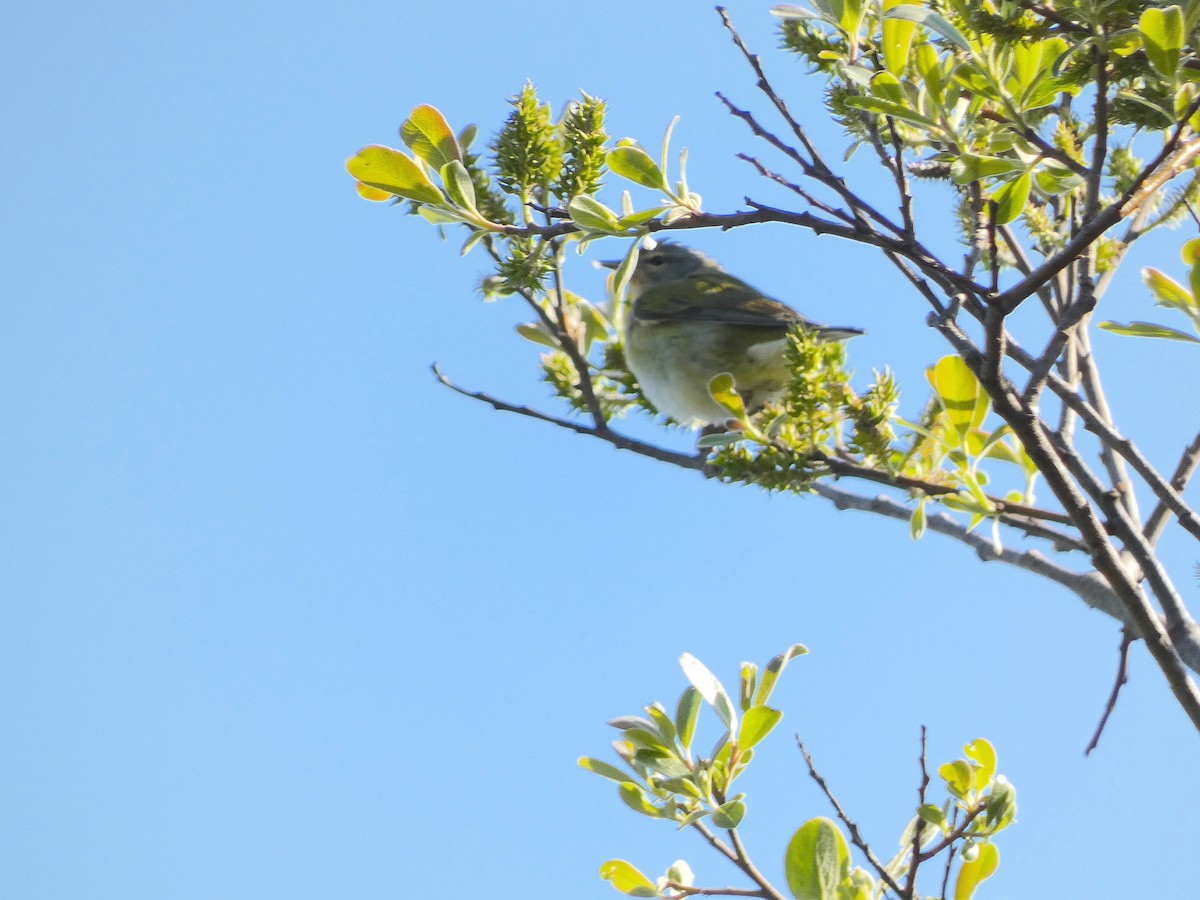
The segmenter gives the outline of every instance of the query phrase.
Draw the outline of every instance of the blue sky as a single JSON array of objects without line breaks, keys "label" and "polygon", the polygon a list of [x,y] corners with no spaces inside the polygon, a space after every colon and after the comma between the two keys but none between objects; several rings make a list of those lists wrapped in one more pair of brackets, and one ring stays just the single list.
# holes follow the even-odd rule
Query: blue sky
[{"label": "blue sky", "polygon": [[[595,874],[604,859],[621,856],[655,874],[682,856],[706,885],[736,880],[698,841],[628,812],[607,784],[574,768],[578,755],[606,755],[608,718],[676,697],[685,683],[675,660],[689,650],[729,680],[742,659],[762,662],[796,640],[813,651],[790,668],[777,699],[787,716],[748,775],[750,852],[777,876],[785,840],[801,821],[827,812],[789,738],[798,731],[865,834],[889,853],[915,799],[918,726],[929,726],[931,760],[946,761],[978,735],[990,738],[1019,794],[1019,823],[1001,840],[1001,871],[980,897],[1172,895],[1197,845],[1195,737],[1143,650],[1098,754],[1081,757],[1114,677],[1118,629],[1031,575],[986,566],[937,536],[913,544],[900,524],[702,479],[460,398],[434,383],[433,360],[461,384],[557,412],[536,372],[537,351],[511,331],[525,315],[514,303],[481,304],[475,285],[485,266],[420,221],[357,198],[342,163],[362,144],[391,142],[412,105],[430,103],[490,136],[526,77],[557,107],[582,89],[611,101],[610,130],[654,146],[676,113],[692,184],[713,212],[737,209],[744,195],[778,199],[734,154],[758,149],[711,95],[766,110],[713,12],[678,1],[639,7],[467,3],[431,4],[26,5],[9,13],[0,60],[8,138],[0,147],[8,179],[0,284],[0,393],[4,448],[0,592],[0,896],[15,898],[364,898],[468,893],[493,897],[617,897]],[[869,253],[783,228],[689,236],[730,268],[818,320],[866,327],[850,357],[861,373],[892,365],[912,407],[923,401],[923,368],[944,352],[917,299]],[[1192,384],[1200,357],[1185,347],[1145,345],[1102,335],[1097,344],[1123,427],[1166,469],[1194,431],[1194,412],[1162,401],[1161,379]],[[820,120],[819,83],[779,54],[766,4],[734,4],[734,17],[807,121]],[[1149,261],[1178,274],[1176,232],[1132,258],[1113,296],[1112,318],[1146,318],[1150,306],[1135,271]],[[1192,590],[1188,547],[1165,548],[1183,589]],[[689,439],[634,420],[631,431],[685,448]],[[603,275],[581,264],[572,283],[599,298]],[[834,160],[845,146],[833,131],[813,128]],[[936,217],[948,200],[933,193],[919,202]]]}]

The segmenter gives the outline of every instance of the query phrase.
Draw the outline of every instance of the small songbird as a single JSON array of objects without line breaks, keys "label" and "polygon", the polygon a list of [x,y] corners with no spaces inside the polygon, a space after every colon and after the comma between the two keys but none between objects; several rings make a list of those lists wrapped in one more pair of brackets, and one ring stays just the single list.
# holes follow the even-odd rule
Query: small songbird
[{"label": "small songbird", "polygon": [[[861,329],[815,325],[785,304],[765,296],[742,280],[725,272],[717,263],[695,250],[671,242],[641,249],[628,286],[629,309],[625,337],[625,358],[643,393],[658,410],[685,427],[724,424],[731,415],[713,399],[708,386],[715,374],[730,373],[749,411],[778,399],[790,376],[784,352],[788,331],[797,325],[815,331],[822,340],[843,340],[863,333]],[[605,263],[613,269],[620,263]]]}]

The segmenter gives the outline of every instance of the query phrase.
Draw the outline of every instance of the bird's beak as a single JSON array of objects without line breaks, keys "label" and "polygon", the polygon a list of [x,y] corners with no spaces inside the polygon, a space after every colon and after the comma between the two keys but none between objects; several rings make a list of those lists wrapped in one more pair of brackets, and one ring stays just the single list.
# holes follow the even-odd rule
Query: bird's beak
[{"label": "bird's beak", "polygon": [[615,270],[622,264],[622,260],[609,260],[607,261],[598,261],[598,265],[602,267]]}]

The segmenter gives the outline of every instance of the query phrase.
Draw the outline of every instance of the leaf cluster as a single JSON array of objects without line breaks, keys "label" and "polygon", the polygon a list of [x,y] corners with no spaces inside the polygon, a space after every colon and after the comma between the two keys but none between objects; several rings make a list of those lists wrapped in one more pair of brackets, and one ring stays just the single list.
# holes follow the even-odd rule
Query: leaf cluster
[{"label": "leaf cluster", "polygon": [[[579,759],[580,767],[616,784],[621,801],[639,815],[674,822],[677,828],[695,827],[714,840],[706,825],[730,833],[736,851],[727,851],[768,897],[781,895],[750,864],[737,833],[748,812],[747,795],[732,792],[732,784],[751,764],[756,748],[780,722],[783,713],[766,705],[786,663],[808,651],[795,644],[762,667],[742,663],[735,696],[697,658],[685,653],[679,661],[689,682],[671,711],[658,702],[645,707],[643,715],[622,716],[608,722],[621,733],[613,747],[621,763],[619,767],[590,756]],[[937,860],[949,877],[957,859],[955,900],[969,900],[980,883],[997,871],[999,857],[993,839],[1013,823],[1016,813],[1016,789],[997,771],[995,749],[982,737],[964,746],[964,757],[944,764],[937,770],[947,795],[940,805],[923,801],[900,836],[898,853],[883,866],[866,850],[877,874],[853,865],[850,848],[839,824],[825,817],[811,818],[798,827],[782,852],[787,887],[795,900],[874,900],[922,866]],[[601,877],[626,896],[675,900],[699,893],[722,894],[730,891],[697,887],[692,869],[684,860],[675,861],[660,878],[652,879],[624,859],[609,859],[600,868]],[[707,754],[696,749],[698,723],[704,708],[715,715],[723,732]]]}]

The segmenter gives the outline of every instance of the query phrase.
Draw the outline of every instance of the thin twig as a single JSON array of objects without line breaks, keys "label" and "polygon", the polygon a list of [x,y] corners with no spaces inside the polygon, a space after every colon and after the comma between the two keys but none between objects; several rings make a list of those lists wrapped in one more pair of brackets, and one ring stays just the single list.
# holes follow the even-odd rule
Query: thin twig
[{"label": "thin twig", "polygon": [[[1181,493],[1200,464],[1200,434],[1199,432],[1184,452],[1170,481],[1170,485],[1176,492]],[[1147,542],[1152,546],[1156,544],[1168,522],[1172,511],[1165,501],[1160,500],[1147,520],[1144,530]]]},{"label": "thin twig", "polygon": [[750,859],[736,829],[729,829],[727,833],[737,858],[736,863],[748,877],[756,883],[773,900],[785,900],[755,866]]},{"label": "thin twig", "polygon": [[704,470],[706,462],[702,456],[677,453],[621,435],[606,426],[592,427],[543,413],[528,407],[509,403],[482,392],[471,391],[453,383],[435,363],[431,368],[439,382],[459,394],[488,404],[498,411],[509,412],[561,427],[579,434],[598,438],[620,449],[632,451],[640,455],[687,469]]},{"label": "thin twig", "polygon": [[820,200],[799,185],[788,180],[780,174],[770,169],[755,157],[744,153],[738,153],[736,157],[750,164],[763,176],[786,188],[801,197],[808,204],[851,225],[856,221],[850,214]]},{"label": "thin twig", "polygon": [[[918,815],[914,829],[911,850],[911,860],[906,879],[904,896],[910,898],[917,896],[915,891],[920,860],[922,833],[927,823]],[[919,762],[920,774],[920,780],[918,788],[918,810],[926,804],[926,793],[930,780],[926,763],[927,755],[927,728],[922,724],[921,730]]]},{"label": "thin twig", "polygon": [[771,896],[763,889],[741,889],[729,887],[723,888],[699,888],[682,884],[677,882],[667,881],[667,888],[686,896],[723,896],[746,897],[759,897],[766,898]]},{"label": "thin twig", "polygon": [[[1084,391],[1090,404],[1105,423],[1112,425],[1113,417],[1102,384],[1087,329],[1081,329],[1078,333],[1079,353],[1079,370]],[[1130,517],[1136,520],[1140,519],[1140,514],[1124,458],[1112,446],[1101,443],[1101,458],[1114,489],[1118,491]],[[1090,285],[1090,279],[1082,287]]]},{"label": "thin twig", "polygon": [[1119,648],[1119,658],[1116,679],[1101,718],[1094,734],[1084,752],[1087,757],[1097,748],[1101,736],[1112,713],[1115,709],[1121,687],[1128,682],[1127,672],[1129,652],[1134,637],[1128,629],[1123,629],[1121,642]]},{"label": "thin twig", "polygon": [[810,776],[814,780],[826,797],[838,817],[846,827],[850,835],[852,843],[859,849],[886,885],[899,896],[904,896],[902,889],[875,855],[861,835],[856,824],[850,819],[815,768],[812,758],[800,738],[796,736],[797,744],[806,762]]}]

